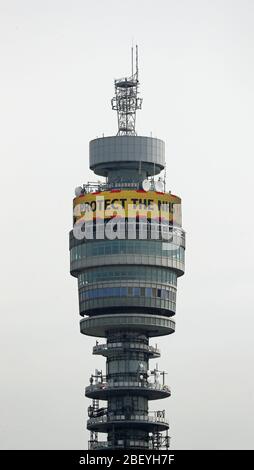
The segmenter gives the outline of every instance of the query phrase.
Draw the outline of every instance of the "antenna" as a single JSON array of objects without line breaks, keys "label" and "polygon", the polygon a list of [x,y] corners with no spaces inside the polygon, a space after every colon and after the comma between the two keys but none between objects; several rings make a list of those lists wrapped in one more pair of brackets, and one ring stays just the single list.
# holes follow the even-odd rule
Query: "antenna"
[{"label": "antenna", "polygon": [[126,77],[115,80],[115,95],[111,101],[112,109],[117,111],[118,121],[118,131],[117,135],[137,135],[135,130],[136,116],[136,110],[141,109],[142,105],[142,99],[138,97],[138,88],[139,84],[138,77],[138,47],[136,44],[136,69],[135,74],[133,68],[133,45],[131,51],[132,73],[131,77]]},{"label": "antenna", "polygon": [[136,79],[138,83],[138,45],[136,45]]},{"label": "antenna", "polygon": [[133,46],[132,44],[131,53],[131,74],[133,78]]},{"label": "antenna", "polygon": [[166,191],[166,165],[165,163],[164,174],[164,194]]}]

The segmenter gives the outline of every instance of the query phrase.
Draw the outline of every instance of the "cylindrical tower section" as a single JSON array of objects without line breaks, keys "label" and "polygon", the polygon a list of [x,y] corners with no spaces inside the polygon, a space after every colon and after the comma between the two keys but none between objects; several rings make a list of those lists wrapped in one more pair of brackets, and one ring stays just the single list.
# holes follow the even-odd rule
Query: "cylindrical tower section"
[{"label": "cylindrical tower section", "polygon": [[[166,191],[165,182],[159,175],[165,167],[165,143],[160,139],[135,135],[135,111],[141,107],[141,101],[134,96],[138,88],[138,76],[134,74],[133,78],[116,81],[116,97],[112,105],[118,112],[119,136],[93,139],[89,146],[89,159],[90,169],[105,180],[97,183],[88,183],[77,189],[73,204],[73,229],[70,233],[70,272],[78,281],[80,324],[81,333],[99,338],[105,338],[102,343],[96,342],[92,353],[106,357],[106,366],[104,370],[91,371],[90,383],[85,390],[86,396],[92,400],[88,410],[87,428],[91,433],[89,444],[91,449],[158,449],[169,446],[168,425],[164,410],[150,409],[150,402],[169,397],[171,392],[163,371],[157,366],[150,366],[150,360],[161,356],[157,344],[150,344],[151,338],[172,334],[175,330],[177,280],[184,272],[185,234],[182,228],[180,198]],[[128,104],[132,116],[125,116],[122,103]],[[98,433],[106,434],[108,438],[100,439]]]},{"label": "cylindrical tower section", "polygon": [[91,141],[89,148],[89,158],[90,168],[97,175],[107,177],[110,187],[128,187],[128,183],[132,183],[134,188],[136,183],[141,183],[146,178],[159,174],[165,168],[165,145],[163,141],[157,138],[138,136],[127,136],[115,136],[99,138]]}]

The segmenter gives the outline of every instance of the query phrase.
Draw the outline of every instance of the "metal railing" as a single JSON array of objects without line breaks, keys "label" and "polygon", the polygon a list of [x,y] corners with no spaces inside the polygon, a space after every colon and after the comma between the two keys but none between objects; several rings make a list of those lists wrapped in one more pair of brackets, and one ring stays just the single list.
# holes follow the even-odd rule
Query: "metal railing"
[{"label": "metal railing", "polygon": [[93,347],[93,353],[95,354],[97,353],[110,351],[110,350],[119,348],[120,349],[125,348],[142,350],[142,351],[154,353],[159,355],[160,354],[160,350],[156,347],[141,343],[135,342],[125,342],[127,343],[121,342],[116,342],[112,343],[104,344],[99,344]]},{"label": "metal railing", "polygon": [[86,392],[89,392],[101,390],[105,390],[115,388],[139,388],[151,390],[155,390],[162,391],[170,393],[170,387],[164,384],[165,385],[158,383],[152,383],[144,381],[114,381],[108,380],[110,381],[97,382],[99,383],[91,384],[90,386],[86,387]]},{"label": "metal railing", "polygon": [[155,412],[150,413],[152,414],[129,414],[131,415],[121,414],[117,415],[115,414],[111,415],[111,414],[98,417],[95,417],[88,419],[88,425],[114,422],[117,421],[135,421],[149,423],[160,423],[164,424],[169,425],[169,424],[168,420],[166,420],[164,411],[157,411]]},{"label": "metal railing", "polygon": [[[99,449],[110,448],[114,447],[115,448],[120,449],[124,448],[124,444],[120,444],[118,443],[114,444],[110,442],[106,441],[89,441],[89,450]],[[153,447],[152,443],[139,440],[134,440],[136,441],[129,441],[126,443],[129,449],[130,448],[135,448],[140,447],[150,449],[154,448]]]},{"label": "metal railing", "polygon": [[82,193],[87,193],[105,191],[117,189],[126,189],[124,188],[140,189],[140,182],[134,181],[114,181],[110,182],[87,182],[89,183],[83,185]]}]

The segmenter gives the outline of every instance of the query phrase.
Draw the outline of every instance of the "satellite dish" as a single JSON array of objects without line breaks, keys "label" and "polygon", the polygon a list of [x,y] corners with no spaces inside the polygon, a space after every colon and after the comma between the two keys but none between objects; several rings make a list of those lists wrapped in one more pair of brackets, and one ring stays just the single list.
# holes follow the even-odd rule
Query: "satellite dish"
[{"label": "satellite dish", "polygon": [[159,180],[155,182],[155,190],[158,192],[164,192],[164,185],[162,181],[160,180]]},{"label": "satellite dish", "polygon": [[79,187],[76,187],[75,190],[75,196],[78,197],[81,195],[83,189],[80,185]]},{"label": "satellite dish", "polygon": [[147,179],[145,179],[142,183],[142,187],[144,191],[149,191],[151,187],[151,184],[149,180]]}]

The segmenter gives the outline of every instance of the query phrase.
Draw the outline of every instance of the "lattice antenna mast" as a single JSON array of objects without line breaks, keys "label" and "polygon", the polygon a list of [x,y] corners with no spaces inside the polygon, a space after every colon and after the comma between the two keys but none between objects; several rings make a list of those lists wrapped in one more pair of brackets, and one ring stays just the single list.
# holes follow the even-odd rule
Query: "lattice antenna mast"
[{"label": "lattice antenna mast", "polygon": [[126,78],[117,79],[114,81],[115,87],[115,96],[111,101],[112,109],[117,111],[118,119],[118,131],[117,135],[137,135],[135,130],[136,116],[136,110],[141,109],[142,105],[142,99],[138,97],[138,89],[139,85],[138,72],[138,47],[136,44],[136,70],[134,74],[133,67],[133,46],[131,52],[131,64],[132,70],[130,78],[124,77]]}]

